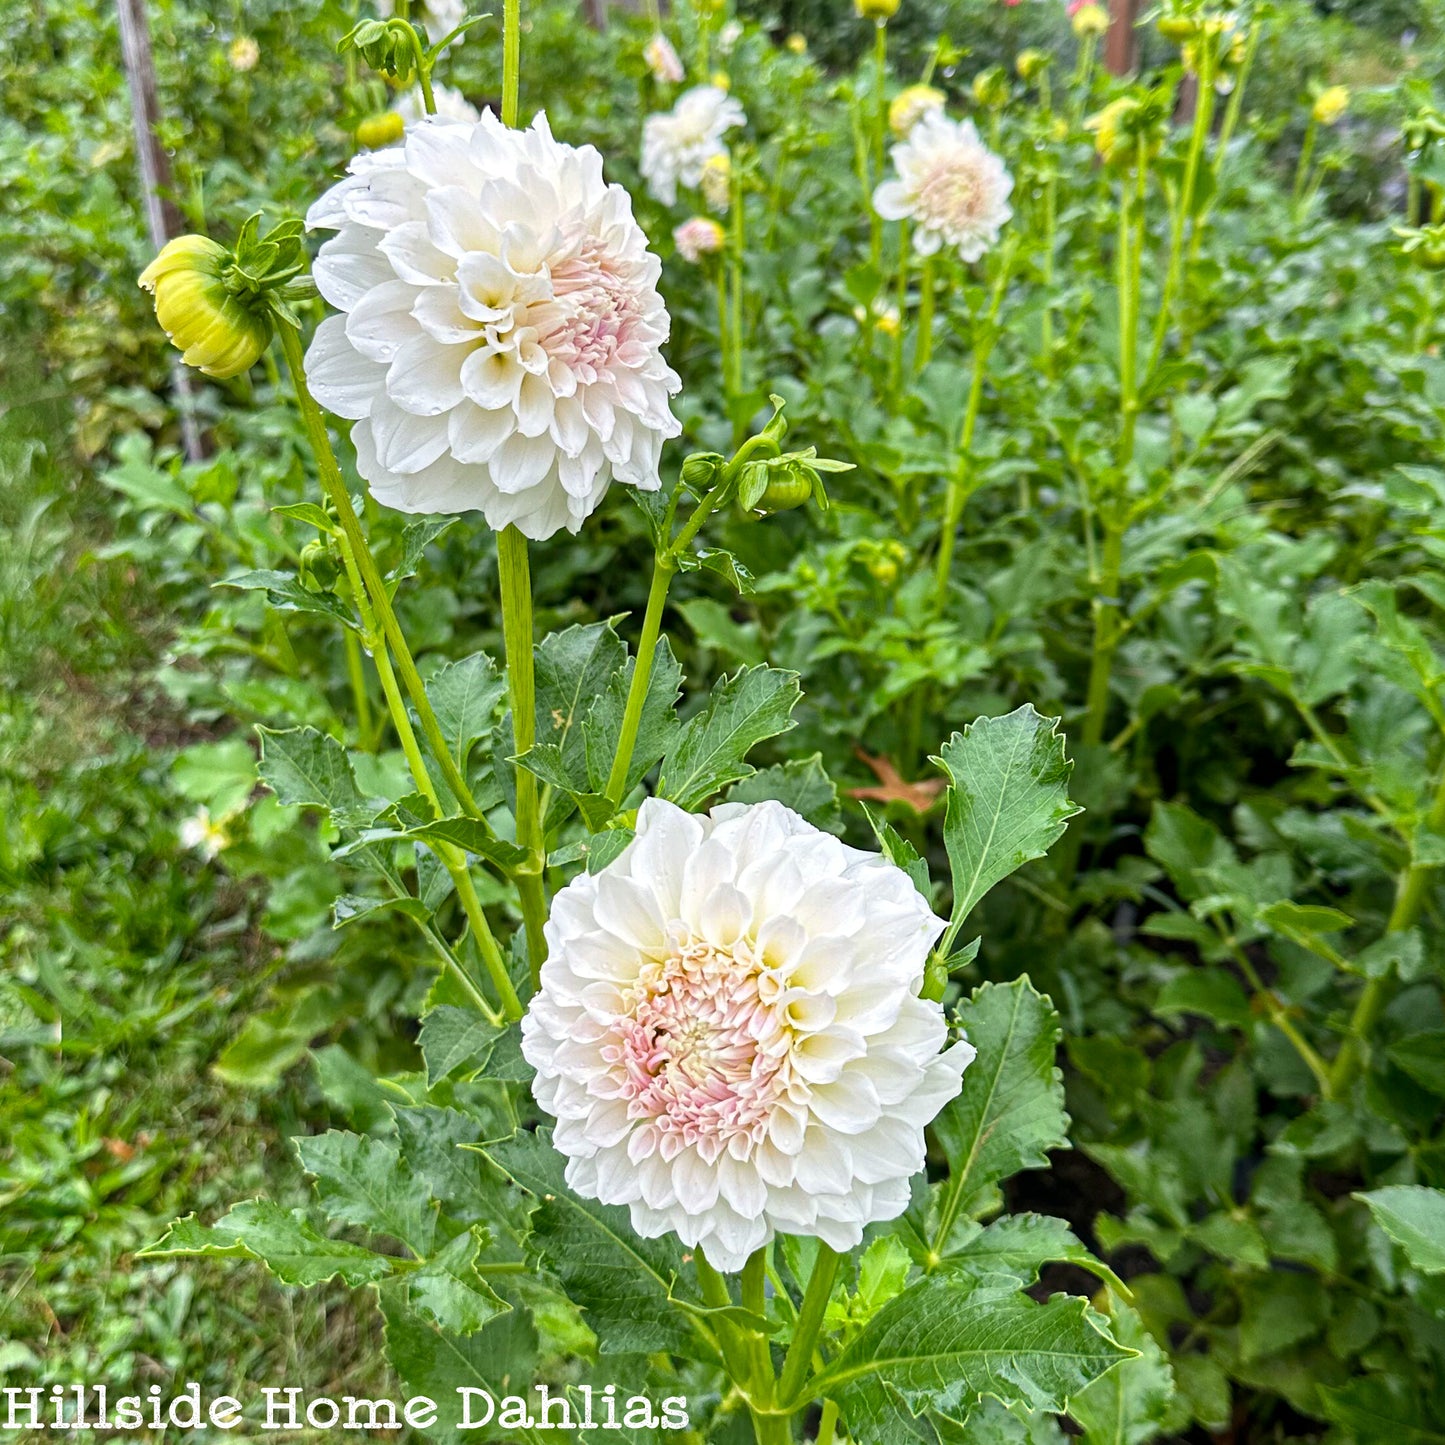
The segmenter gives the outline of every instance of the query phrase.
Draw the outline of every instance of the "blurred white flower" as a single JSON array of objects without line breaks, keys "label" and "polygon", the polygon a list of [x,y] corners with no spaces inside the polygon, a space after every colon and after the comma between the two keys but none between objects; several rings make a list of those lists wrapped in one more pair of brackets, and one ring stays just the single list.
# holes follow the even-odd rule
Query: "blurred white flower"
[{"label": "blurred white flower", "polygon": [[675,204],[678,183],[694,189],[699,183],[705,164],[712,158],[725,153],[724,137],[728,130],[744,124],[747,117],[740,103],[718,86],[697,86],[681,94],[671,111],[650,116],[644,122],[641,169],[652,194],[665,205]]},{"label": "blurred white flower", "polygon": [[[480,119],[481,112],[457,90],[444,84],[433,82],[433,93],[437,118],[446,121],[474,123]],[[408,128],[424,119],[426,115],[420,86],[414,86],[398,98],[394,108]]]},{"label": "blurred white flower", "polygon": [[1000,159],[981,142],[972,121],[952,122],[940,110],[931,110],[916,122],[905,141],[893,146],[890,153],[897,176],[877,186],[872,202],[879,216],[889,220],[909,219],[913,224],[913,246],[920,255],[932,255],[946,245],[954,247],[965,262],[977,261],[996,241],[1000,230],[1013,214],[1008,199],[1014,182]]},{"label": "blurred white flower", "polygon": [[718,32],[717,41],[717,46],[719,54],[724,57],[729,56],[744,33],[744,28],[741,22],[736,19],[731,19],[724,24]]},{"label": "blurred white flower", "polygon": [[208,809],[203,806],[194,814],[182,821],[178,830],[178,837],[184,847],[198,851],[208,860],[214,859],[229,843],[229,836],[225,826],[225,819],[213,820]]},{"label": "blurred white flower", "polygon": [[408,127],[403,145],[356,156],[348,176],[311,207],[307,224],[339,233],[322,246],[313,273],[322,295],[343,313],[320,324],[307,356],[307,376],[320,403],[352,420],[358,467],[379,502],[411,513],[480,510],[494,530],[513,524],[533,540],[580,527],[613,481],[656,490],[661,443],[681,431],[667,400],[681,384],[661,355],[670,320],[656,287],[661,267],[633,216],[627,191],[604,182],[599,152],[557,143],[541,114],[528,130],[510,130],[488,111],[472,125],[430,120]]},{"label": "blurred white flower", "polygon": [[523,1024],[523,1054],[537,1071],[537,1102],[557,1119],[553,1143],[567,1158],[567,1183],[584,1196],[630,1207],[632,1226],[646,1238],[674,1231],[719,1269],[736,1270],[778,1231],[820,1237],[840,1251],[858,1244],[866,1224],[896,1218],[909,1203],[909,1180],[924,1164],[924,1127],[955,1094],[974,1051],[965,1041],[949,1046],[941,1006],[918,998],[928,954],[943,928],[904,872],[879,857],[850,848],[776,802],[719,806],[707,817],[693,816],[662,800],[648,799],[639,810],[637,839],[598,875],[581,874],[556,896],[546,930],[550,953]]},{"label": "blurred white flower", "polygon": [[229,66],[235,71],[241,73],[249,72],[257,66],[260,58],[260,50],[258,42],[252,36],[242,35],[235,38],[230,45],[227,53]]},{"label": "blurred white flower", "polygon": [[705,217],[692,217],[674,230],[673,237],[678,251],[689,263],[697,264],[703,255],[716,253],[722,249],[725,238],[723,229],[717,222]]},{"label": "blurred white flower", "polygon": [[659,32],[653,35],[644,46],[643,57],[649,72],[655,81],[661,84],[678,84],[685,78],[684,67],[675,49],[666,36]]}]

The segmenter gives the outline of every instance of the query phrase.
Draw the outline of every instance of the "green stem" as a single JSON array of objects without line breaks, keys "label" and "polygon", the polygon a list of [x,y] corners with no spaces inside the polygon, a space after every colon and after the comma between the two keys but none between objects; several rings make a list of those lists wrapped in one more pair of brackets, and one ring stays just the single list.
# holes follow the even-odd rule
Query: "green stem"
[{"label": "green stem", "polygon": [[[369,640],[375,664],[394,727],[416,784],[438,817],[443,813],[434,783],[422,755],[394,673],[385,642],[379,632],[363,581],[358,559],[348,538],[342,538],[340,548],[356,604]],[[436,850],[458,893],[489,975],[510,1019],[520,1018],[522,1010],[498,946],[482,911],[461,850],[443,843]],[[449,949],[443,957],[469,998],[487,1018],[497,1020],[494,1010]]]},{"label": "green stem", "polygon": [[670,550],[657,554],[628,694],[616,753],[604,793],[615,808],[620,807],[627,790],[627,776],[639,730],[661,627],[666,598],[675,564]]},{"label": "green stem", "polygon": [[1041,368],[1047,378],[1053,380],[1054,366],[1053,318],[1057,221],[1057,174],[1051,169],[1044,186],[1044,226],[1043,275],[1045,290],[1044,303],[1041,321]]},{"label": "green stem", "polygon": [[284,323],[277,328],[294,387],[304,427],[315,458],[322,487],[333,506],[360,573],[364,591],[374,611],[386,644],[390,647],[406,693],[416,711],[429,746],[447,784],[460,806],[472,817],[485,822],[444,737],[393,608],[389,594],[362,531],[330,443],[325,420],[307,385],[299,331]]},{"label": "green stem", "polygon": [[[749,1361],[748,1401],[757,1445],[788,1445],[792,1438],[789,1415],[775,1411],[776,1385],[767,1335],[750,1331],[747,1337]],[[765,1244],[748,1257],[741,1275],[741,1298],[744,1309],[760,1318],[766,1318],[766,1301],[765,1286],[768,1248]]]},{"label": "green stem", "polygon": [[740,162],[733,166],[731,176],[732,239],[731,256],[733,270],[731,303],[732,317],[732,344],[730,349],[733,366],[733,395],[741,395],[743,387],[743,302],[745,242],[745,196],[742,173],[743,168]]},{"label": "green stem", "polygon": [[873,121],[873,162],[876,175],[881,176],[884,164],[888,123],[888,108],[886,94],[887,66],[887,21],[880,20],[875,23],[874,57],[875,69],[875,103]]},{"label": "green stem", "polygon": [[411,44],[423,101],[424,112],[428,116],[434,116],[436,112],[436,105],[431,78],[431,67],[415,28],[408,24],[407,31]]},{"label": "green stem", "polygon": [[1077,130],[1082,122],[1092,89],[1093,72],[1097,48],[1097,37],[1091,34],[1082,38],[1077,66],[1070,83],[1073,98],[1070,110],[1070,130]]},{"label": "green stem", "polygon": [[503,21],[503,73],[501,118],[504,125],[511,128],[517,125],[519,102],[520,48],[520,0],[504,0]]},{"label": "green stem", "polygon": [[831,1400],[824,1400],[815,1445],[834,1445],[839,1412],[836,1403]]},{"label": "green stem", "polygon": [[375,742],[372,732],[371,702],[366,684],[361,647],[355,634],[348,628],[343,637],[350,688],[357,717],[358,743],[360,750],[368,753],[374,750]]},{"label": "green stem", "polygon": [[1291,1044],[1317,1081],[1325,1097],[1332,1097],[1332,1083],[1329,1069],[1320,1056],[1297,1029],[1284,1004],[1264,984],[1245,951],[1232,934],[1226,933],[1216,920],[1216,929],[1252,989],[1255,999],[1262,1007],[1270,1021]]},{"label": "green stem", "polygon": [[896,306],[898,321],[890,365],[890,389],[896,391],[901,379],[905,346],[909,268],[909,226],[906,218],[900,223],[898,267],[896,282]]},{"label": "green stem", "polygon": [[918,328],[913,365],[915,374],[920,373],[930,360],[932,351],[932,339],[935,304],[934,287],[934,257],[924,257],[920,270],[920,294],[918,320]]},{"label": "green stem", "polygon": [[1306,180],[1309,173],[1317,140],[1318,124],[1313,115],[1308,123],[1297,166],[1292,191],[1292,197],[1297,220],[1306,187]]},{"label": "green stem", "polygon": [[725,400],[728,404],[727,410],[731,413],[733,394],[732,373],[733,369],[729,297],[728,292],[730,268],[730,261],[724,257],[719,257],[717,269],[717,301],[720,366]]},{"label": "green stem", "polygon": [[808,1374],[821,1326],[832,1291],[841,1256],[820,1240],[817,1253],[789,1348],[785,1357],[778,1385],[778,1402],[787,1409],[801,1403],[799,1396]]},{"label": "green stem", "polygon": [[1093,602],[1094,627],[1090,669],[1086,697],[1086,710],[1083,739],[1087,745],[1098,745],[1102,740],[1107,716],[1112,665],[1118,642],[1118,616],[1123,538],[1123,529],[1113,520],[1106,522],[1099,590]]},{"label": "green stem", "polygon": [[[530,751],[535,742],[535,682],[533,648],[534,634],[530,571],[527,540],[513,525],[496,534],[503,623],[503,638],[513,725],[515,754],[518,758]],[[533,978],[537,977],[547,953],[543,928],[547,910],[543,877],[545,854],[535,774],[520,764],[515,767],[516,831],[518,844],[528,853],[528,860],[516,870],[516,876]]]},{"label": "green stem", "polygon": [[1215,183],[1191,234],[1189,254],[1191,262],[1197,257],[1206,223],[1218,199],[1229,146],[1242,114],[1243,98],[1262,32],[1262,23],[1256,19],[1251,26],[1246,43],[1246,48],[1226,110],[1217,141],[1214,164]]},{"label": "green stem", "polygon": [[1189,222],[1205,145],[1213,121],[1214,105],[1215,40],[1206,38],[1202,43],[1197,76],[1197,90],[1192,131],[1183,180],[1174,202],[1166,277],[1158,312],[1146,375],[1152,375],[1161,358],[1183,271],[1185,230]]},{"label": "green stem", "polygon": [[[1330,1073],[1329,1092],[1332,1097],[1339,1098],[1355,1079],[1363,1062],[1369,1036],[1389,997],[1388,977],[1368,979],[1349,1020],[1347,1036],[1333,1063]],[[1413,860],[1399,878],[1394,906],[1386,930],[1388,934],[1404,933],[1414,926],[1422,912],[1432,869]],[[1426,828],[1433,832],[1445,831],[1445,767],[1441,768],[1436,784],[1434,798],[1426,820]]]}]

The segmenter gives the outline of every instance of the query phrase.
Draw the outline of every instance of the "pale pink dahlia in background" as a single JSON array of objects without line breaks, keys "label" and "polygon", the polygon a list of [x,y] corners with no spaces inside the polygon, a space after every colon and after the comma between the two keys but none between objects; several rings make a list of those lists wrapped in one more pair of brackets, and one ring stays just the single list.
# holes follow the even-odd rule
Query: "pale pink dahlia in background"
[{"label": "pale pink dahlia in background", "polygon": [[643,59],[652,78],[660,84],[678,84],[686,77],[681,60],[669,39],[658,31],[647,41],[643,50]]},{"label": "pale pink dahlia in background", "polygon": [[939,110],[930,110],[916,121],[905,140],[893,146],[890,153],[898,177],[877,186],[872,204],[883,219],[912,221],[914,249],[921,255],[932,255],[946,245],[955,248],[964,262],[976,261],[996,242],[1000,230],[1013,214],[1007,200],[1014,184],[1001,159],[981,142],[972,121],[953,122]]},{"label": "pale pink dahlia in background", "polygon": [[640,168],[652,194],[666,205],[675,204],[677,185],[697,188],[707,161],[726,152],[724,137],[730,129],[745,124],[746,116],[741,104],[718,86],[696,86],[681,94],[671,111],[649,116],[644,123]]},{"label": "pale pink dahlia in background", "polygon": [[322,295],[343,314],[322,322],[307,355],[307,377],[320,403],[351,420],[359,470],[379,502],[409,512],[481,511],[494,530],[511,524],[538,541],[564,527],[575,533],[613,481],[656,490],[661,444],[680,432],[667,400],[681,384],[660,353],[670,321],[657,287],[661,266],[633,217],[627,191],[604,182],[598,151],[558,144],[541,114],[527,131],[509,130],[488,112],[470,125],[431,120],[408,127],[403,144],[356,157],[349,175],[312,206],[307,225],[338,231],[321,249],[313,272]]},{"label": "pale pink dahlia in background", "polygon": [[553,1143],[568,1159],[566,1181],[583,1196],[630,1207],[632,1226],[646,1238],[673,1231],[718,1269],[736,1270],[777,1232],[818,1236],[840,1251],[860,1243],[864,1225],[901,1215],[909,1200],[909,1180],[924,1164],[924,1127],[957,1092],[974,1051],[965,1041],[949,1046],[941,1006],[918,998],[928,954],[943,928],[904,872],[878,856],[852,849],[776,802],[718,806],[705,818],[652,798],[639,810],[636,841],[597,875],[582,874],[556,896],[546,930],[550,953],[523,1024],[523,1054],[536,1070],[536,1100],[557,1119]]},{"label": "pale pink dahlia in background", "polygon": [[712,254],[720,251],[724,245],[725,237],[722,227],[710,218],[694,216],[674,229],[673,236],[678,253],[690,263],[697,264],[705,254]]}]

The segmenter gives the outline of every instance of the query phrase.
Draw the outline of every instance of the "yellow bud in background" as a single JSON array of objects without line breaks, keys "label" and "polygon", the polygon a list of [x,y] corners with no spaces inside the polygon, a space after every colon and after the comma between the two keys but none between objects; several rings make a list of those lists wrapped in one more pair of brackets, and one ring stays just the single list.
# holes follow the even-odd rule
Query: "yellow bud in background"
[{"label": "yellow bud in background", "polygon": [[1050,127],[1050,138],[1056,142],[1062,142],[1068,138],[1069,130],[1068,123],[1061,117],[1056,117]]},{"label": "yellow bud in background", "polygon": [[978,73],[972,83],[972,93],[976,102],[983,107],[992,109],[1001,108],[1007,103],[1009,95],[1009,84],[1005,73],[1000,66],[992,66]]},{"label": "yellow bud in background", "polygon": [[903,89],[890,103],[888,113],[889,127],[898,138],[905,138],[924,115],[933,110],[941,109],[945,105],[946,98],[943,92],[929,85],[916,84]]},{"label": "yellow bud in background", "polygon": [[400,141],[404,134],[405,125],[401,114],[389,110],[366,117],[357,127],[355,135],[358,144],[368,149],[380,149]]},{"label": "yellow bud in background", "polygon": [[729,207],[732,177],[732,165],[729,153],[723,152],[708,159],[704,164],[699,181],[699,187],[709,207],[718,212],[726,211]]},{"label": "yellow bud in background", "polygon": [[1086,3],[1073,13],[1071,24],[1075,36],[1081,38],[1102,36],[1107,33],[1110,24],[1107,10],[1102,5],[1095,3]]},{"label": "yellow bud in background", "polygon": [[713,72],[710,77],[710,84],[716,88],[726,92],[730,91],[731,83],[729,73],[719,70]]},{"label": "yellow bud in background", "polygon": [[1198,28],[1197,22],[1191,17],[1184,15],[1164,15],[1159,18],[1156,25],[1159,34],[1165,39],[1181,44],[1194,38]]},{"label": "yellow bud in background", "polygon": [[1026,82],[1033,82],[1047,69],[1052,59],[1051,55],[1039,49],[1029,48],[1019,53],[1015,62],[1018,75]]},{"label": "yellow bud in background", "polygon": [[898,12],[899,0],[855,0],[855,9],[859,18],[882,22],[889,20]]},{"label": "yellow bud in background", "polygon": [[1158,148],[1158,136],[1144,134],[1145,114],[1139,100],[1132,96],[1124,96],[1113,101],[1085,122],[1085,128],[1094,134],[1097,152],[1107,164],[1120,163],[1132,159],[1137,153],[1143,136],[1148,154],[1154,154]]},{"label": "yellow bud in background", "polygon": [[799,32],[794,32],[787,37],[785,44],[787,49],[792,53],[799,56],[807,54],[808,44],[806,36]]},{"label": "yellow bud in background", "polygon": [[1350,100],[1350,90],[1344,85],[1334,85],[1323,90],[1316,98],[1312,110],[1313,119],[1320,125],[1331,126],[1337,123],[1347,111]]},{"label": "yellow bud in background", "polygon": [[186,235],[169,242],[139,277],[139,284],[153,294],[157,318],[173,345],[183,353],[184,362],[217,379],[227,379],[248,370],[264,352],[270,341],[270,324],[265,316],[247,308],[226,288],[222,272],[231,255],[222,245],[200,235]]}]

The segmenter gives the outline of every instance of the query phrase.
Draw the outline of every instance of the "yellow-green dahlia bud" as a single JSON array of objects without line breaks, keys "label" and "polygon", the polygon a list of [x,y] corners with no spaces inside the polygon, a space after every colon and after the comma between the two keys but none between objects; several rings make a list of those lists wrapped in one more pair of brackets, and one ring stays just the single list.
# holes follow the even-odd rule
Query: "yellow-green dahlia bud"
[{"label": "yellow-green dahlia bud", "polygon": [[1192,16],[1175,14],[1161,16],[1157,22],[1156,27],[1162,38],[1181,44],[1193,38],[1199,27],[1197,22]]},{"label": "yellow-green dahlia bud", "polygon": [[1315,99],[1312,110],[1313,119],[1320,125],[1331,126],[1337,123],[1347,111],[1350,100],[1350,90],[1344,85],[1334,85],[1323,90]]},{"label": "yellow-green dahlia bud", "polygon": [[999,66],[992,66],[978,73],[972,83],[972,92],[975,100],[982,107],[993,109],[1001,108],[1007,103],[1009,96],[1009,84],[1004,70]]},{"label": "yellow-green dahlia bud", "polygon": [[1019,53],[1015,62],[1018,75],[1026,82],[1032,82],[1042,75],[1049,65],[1052,58],[1049,53],[1035,48],[1029,48]]},{"label": "yellow-green dahlia bud", "polygon": [[1074,33],[1077,38],[1099,37],[1107,33],[1110,24],[1108,12],[1100,3],[1086,3],[1072,14],[1071,25]]},{"label": "yellow-green dahlia bud", "polygon": [[172,343],[182,352],[184,362],[217,379],[231,378],[251,368],[270,344],[270,323],[265,314],[249,309],[228,290],[222,275],[232,256],[224,247],[206,237],[191,234],[171,240],[139,276],[139,284],[153,294],[157,319]]},{"label": "yellow-green dahlia bud", "polygon": [[900,0],[855,0],[855,7],[858,17],[884,23],[898,12]]},{"label": "yellow-green dahlia bud", "polygon": [[368,149],[380,149],[399,142],[404,135],[405,123],[401,115],[392,109],[368,116],[358,124],[355,134],[358,144]]}]

